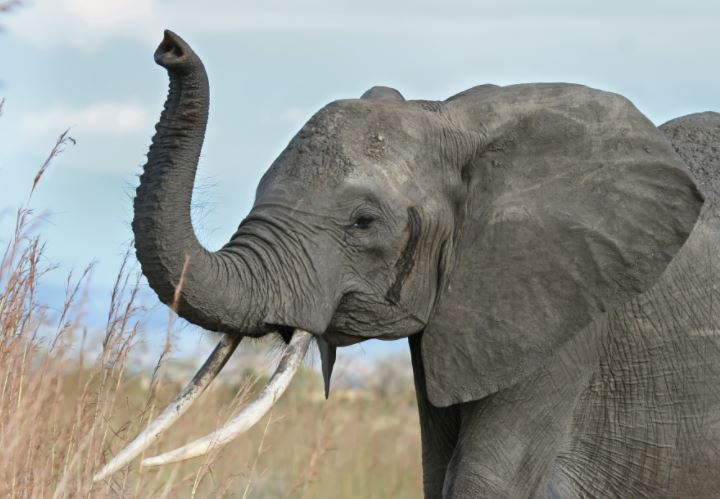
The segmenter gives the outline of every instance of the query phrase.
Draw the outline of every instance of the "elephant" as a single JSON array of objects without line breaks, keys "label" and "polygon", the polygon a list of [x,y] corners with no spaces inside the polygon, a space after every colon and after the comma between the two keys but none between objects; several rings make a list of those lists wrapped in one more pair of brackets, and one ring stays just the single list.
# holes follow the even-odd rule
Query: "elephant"
[{"label": "elephant", "polygon": [[259,396],[221,429],[178,450],[143,460],[148,467],[197,456],[228,442],[260,418],[283,391],[313,340],[319,349],[327,396],[337,348],[372,338],[408,339],[420,418],[424,493],[427,498],[528,497],[720,497],[720,476],[714,471],[720,455],[720,321],[715,310],[720,240],[714,176],[719,170],[720,114],[682,118],[658,128],[625,97],[579,85],[560,83],[476,86],[442,101],[407,100],[395,89],[374,86],[359,98],[334,101],[317,112],[297,133],[260,180],[252,209],[225,246],[211,253],[198,242],[191,223],[190,206],[195,175],[208,117],[208,79],[200,58],[181,37],[167,30],[154,58],[169,73],[170,87],[134,200],[133,227],[137,257],[148,282],[161,301],[189,321],[224,337],[196,376],[169,407],[94,477],[102,480],[137,456],[186,410],[218,372],[243,338],[279,334],[287,345],[277,370]]}]

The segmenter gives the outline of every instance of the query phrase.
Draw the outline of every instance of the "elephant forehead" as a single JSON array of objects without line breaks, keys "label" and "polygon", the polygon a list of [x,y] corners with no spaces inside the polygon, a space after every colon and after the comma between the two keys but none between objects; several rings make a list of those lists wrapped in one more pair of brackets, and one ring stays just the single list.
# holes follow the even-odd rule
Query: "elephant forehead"
[{"label": "elephant forehead", "polygon": [[268,173],[268,178],[276,181],[291,180],[298,181],[305,185],[327,184],[329,186],[335,186],[356,169],[357,161],[348,152],[343,143],[334,136],[318,133],[311,136],[293,139],[271,167]]},{"label": "elephant forehead", "polygon": [[299,181],[305,185],[322,185],[334,187],[367,164],[378,164],[386,161],[391,151],[390,142],[394,143],[396,148],[402,145],[401,130],[396,130],[398,123],[385,113],[381,114],[362,104],[344,105],[334,103],[324,108],[311,118],[296,135],[273,164],[263,181],[289,179]]}]

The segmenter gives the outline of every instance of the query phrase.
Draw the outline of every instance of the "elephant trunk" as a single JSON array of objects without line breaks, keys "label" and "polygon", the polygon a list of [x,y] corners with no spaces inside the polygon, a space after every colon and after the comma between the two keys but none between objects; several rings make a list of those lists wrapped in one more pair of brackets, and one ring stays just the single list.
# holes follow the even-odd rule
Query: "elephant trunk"
[{"label": "elephant trunk", "polygon": [[[200,60],[182,39],[168,30],[155,55],[156,62],[167,69],[170,76],[170,90],[148,156],[135,198],[133,227],[137,255],[149,283],[164,303],[174,306],[179,315],[203,328],[226,333],[205,363],[181,392],[145,429],[94,476],[93,481],[102,480],[126,465],[150,446],[194,403],[222,368],[244,335],[261,335],[284,325],[287,334],[287,323],[274,321],[275,326],[266,323],[273,308],[277,309],[278,298],[274,298],[272,308],[268,298],[270,289],[278,290],[278,281],[273,285],[267,278],[268,268],[279,269],[272,242],[248,229],[239,230],[228,245],[214,253],[206,251],[197,240],[191,224],[190,206],[193,185],[207,121],[209,96],[207,76]],[[313,337],[310,332],[295,327],[287,338],[288,344],[275,372],[257,398],[218,431],[172,452],[144,460],[142,465],[151,466],[202,455],[232,440],[263,417],[287,388],[301,364]],[[255,230],[262,233],[260,222]],[[327,353],[321,356],[326,363]]]},{"label": "elephant trunk", "polygon": [[[250,261],[253,255],[225,251],[209,252],[199,242],[192,228],[190,207],[194,181],[207,122],[209,94],[207,75],[200,59],[182,39],[170,31],[166,31],[164,38],[155,53],[155,61],[167,69],[170,79],[169,93],[152,141],[134,202],[133,228],[137,256],[144,274],[162,302],[174,306],[178,314],[189,321],[209,330],[234,334],[255,334],[262,326],[264,291],[262,281],[251,269],[263,268]],[[247,283],[253,283],[253,289],[246,289]]]}]

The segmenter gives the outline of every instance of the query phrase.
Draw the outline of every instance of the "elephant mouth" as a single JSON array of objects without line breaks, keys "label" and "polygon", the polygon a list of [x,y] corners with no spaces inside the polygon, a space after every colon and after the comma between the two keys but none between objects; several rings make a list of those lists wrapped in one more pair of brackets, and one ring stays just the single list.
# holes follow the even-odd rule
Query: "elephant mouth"
[{"label": "elephant mouth", "polygon": [[394,340],[408,337],[420,332],[425,328],[426,322],[396,301],[391,301],[386,298],[379,298],[373,295],[361,293],[350,293],[344,296],[337,308],[328,327],[322,336],[326,338],[328,342],[339,347],[352,345],[369,339]]},{"label": "elephant mouth", "polygon": [[[353,345],[369,339],[370,337],[358,335],[337,330],[330,326],[326,331],[320,334],[314,334],[315,338],[320,338],[324,340],[330,345],[334,347],[344,347]],[[292,336],[296,328],[292,326],[284,325],[267,324],[266,329],[268,334],[277,333],[287,345],[291,340]]]}]

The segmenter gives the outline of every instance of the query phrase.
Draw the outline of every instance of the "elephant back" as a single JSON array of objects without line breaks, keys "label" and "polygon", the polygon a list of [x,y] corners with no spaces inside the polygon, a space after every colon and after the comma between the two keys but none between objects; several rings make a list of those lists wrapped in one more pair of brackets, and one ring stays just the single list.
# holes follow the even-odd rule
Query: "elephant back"
[{"label": "elephant back", "polygon": [[706,198],[717,200],[720,195],[720,113],[712,112],[705,112],[692,114],[674,119],[664,124],[659,127],[669,140],[676,151],[686,164],[697,186]]}]

